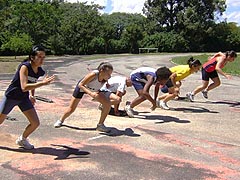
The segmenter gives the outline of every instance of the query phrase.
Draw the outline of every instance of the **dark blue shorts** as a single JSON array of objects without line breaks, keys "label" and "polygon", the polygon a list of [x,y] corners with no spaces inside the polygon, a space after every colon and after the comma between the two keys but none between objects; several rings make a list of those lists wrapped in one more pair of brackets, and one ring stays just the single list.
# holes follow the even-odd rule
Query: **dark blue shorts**
[{"label": "dark blue shorts", "polygon": [[80,88],[78,86],[78,84],[77,84],[72,95],[73,95],[73,97],[80,99],[82,98],[85,93],[86,92],[80,92]]},{"label": "dark blue shorts", "polygon": [[29,98],[25,98],[21,100],[12,99],[8,98],[5,96],[3,96],[3,98],[1,102],[0,103],[0,113],[8,115],[12,109],[16,106],[18,106],[22,112],[26,111],[27,110],[32,109],[34,108],[32,104],[32,103]]},{"label": "dark blue shorts", "polygon": [[168,88],[174,87],[173,86],[171,79],[169,79],[166,83],[161,89],[162,92],[164,93],[168,93]]},{"label": "dark blue shorts", "polygon": [[132,84],[135,89],[136,90],[140,90],[144,89],[145,83],[143,82],[141,82],[137,79],[141,79],[137,77],[138,76],[132,75],[131,78]]},{"label": "dark blue shorts", "polygon": [[209,81],[210,77],[212,79],[218,77],[219,77],[217,71],[215,70],[211,72],[207,72],[203,67],[202,70],[202,80],[207,81]]}]

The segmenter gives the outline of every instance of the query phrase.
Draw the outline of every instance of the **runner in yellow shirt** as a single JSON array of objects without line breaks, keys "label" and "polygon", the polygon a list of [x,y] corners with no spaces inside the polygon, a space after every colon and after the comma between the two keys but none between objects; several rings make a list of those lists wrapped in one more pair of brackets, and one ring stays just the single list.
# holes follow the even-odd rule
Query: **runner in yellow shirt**
[{"label": "runner in yellow shirt", "polygon": [[180,91],[181,81],[182,80],[192,74],[199,71],[201,67],[201,63],[199,60],[191,58],[187,61],[187,65],[178,65],[171,68],[169,68],[172,73],[172,74],[166,84],[166,85],[161,88],[161,91],[166,94],[164,94],[158,97],[157,102],[157,106],[162,108],[163,109],[168,110],[170,109],[167,104],[168,101],[178,96]]}]

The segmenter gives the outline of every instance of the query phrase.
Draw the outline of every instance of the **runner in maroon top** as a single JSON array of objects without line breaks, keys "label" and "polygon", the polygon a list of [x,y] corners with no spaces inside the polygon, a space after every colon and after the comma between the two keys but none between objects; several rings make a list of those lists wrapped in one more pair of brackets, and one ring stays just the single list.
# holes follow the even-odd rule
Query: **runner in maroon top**
[{"label": "runner in maroon top", "polygon": [[[187,93],[187,97],[188,97],[190,101],[194,101],[194,97],[197,93],[202,92],[204,98],[208,99],[208,92],[213,89],[217,87],[221,84],[220,77],[219,79],[218,73],[222,75],[228,79],[232,79],[231,75],[229,75],[222,71],[222,68],[229,62],[233,62],[237,56],[236,52],[234,51],[228,51],[224,53],[221,52],[217,53],[212,57],[205,63],[203,64],[202,71],[202,85],[201,85],[196,88],[191,92]],[[209,80],[210,78],[213,82],[209,85]]]}]

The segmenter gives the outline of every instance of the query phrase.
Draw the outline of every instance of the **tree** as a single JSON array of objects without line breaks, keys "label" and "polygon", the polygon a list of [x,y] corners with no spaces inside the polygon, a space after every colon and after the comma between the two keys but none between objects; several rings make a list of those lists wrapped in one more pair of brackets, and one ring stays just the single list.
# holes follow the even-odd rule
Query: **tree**
[{"label": "tree", "polygon": [[224,12],[225,8],[226,8],[225,1],[219,0],[213,0],[209,1],[203,0],[147,0],[144,5],[144,9],[143,10],[145,14],[149,20],[155,22],[155,25],[158,32],[167,31],[167,32],[174,31],[184,37],[184,38],[188,43],[191,51],[205,51],[204,44],[208,37],[208,33],[209,29],[214,24],[214,20],[220,15]]},{"label": "tree", "polygon": [[64,37],[64,41],[69,53],[77,54],[82,53],[87,54],[89,51],[89,45],[92,40],[99,35],[100,30],[102,22],[101,19],[100,15],[98,11],[101,7],[97,5],[86,5],[86,3],[76,3],[72,4],[68,3],[69,4],[64,4],[60,7],[63,9],[63,18],[61,21],[60,34]]},{"label": "tree", "polygon": [[142,45],[145,47],[153,47],[153,48],[157,47],[160,52],[185,52],[189,51],[190,48],[189,48],[187,43],[184,38],[180,35],[171,31],[173,32],[164,32],[156,33],[152,35],[146,35],[142,41]]},{"label": "tree", "polygon": [[127,41],[130,46],[129,52],[132,53],[138,53],[138,41],[142,40],[143,36],[143,30],[136,24],[130,24],[130,25],[126,27],[126,31],[124,31],[123,38],[124,39]]},{"label": "tree", "polygon": [[226,6],[225,1],[217,0],[205,1],[207,0],[147,0],[144,4],[143,12],[151,21],[155,21],[156,25],[162,27],[166,27],[167,31],[177,30],[181,30],[186,26],[186,22],[190,22],[194,23],[203,24],[210,21],[214,21],[215,15],[220,14],[225,11]]},{"label": "tree", "polygon": [[19,53],[23,54],[28,52],[31,48],[33,44],[31,38],[31,37],[24,33],[20,34],[16,33],[16,34],[10,37],[9,41],[4,44],[2,44],[1,49],[4,50],[9,50],[13,52],[14,52],[15,56],[15,60],[16,59],[16,55]]},{"label": "tree", "polygon": [[29,34],[35,43],[38,44],[45,42],[46,42],[50,35],[54,34],[56,31],[57,26],[59,25],[56,9],[57,8],[56,3],[53,5],[50,3],[45,2],[35,0],[37,1],[17,1],[11,5],[12,15],[11,14],[11,19],[9,22],[9,26],[8,30],[13,33],[17,31],[24,33]]}]

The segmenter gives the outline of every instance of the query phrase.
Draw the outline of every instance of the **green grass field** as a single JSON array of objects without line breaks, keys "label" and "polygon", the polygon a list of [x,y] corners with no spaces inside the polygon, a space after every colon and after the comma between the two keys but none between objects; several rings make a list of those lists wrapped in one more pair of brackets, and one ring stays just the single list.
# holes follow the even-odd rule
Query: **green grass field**
[{"label": "green grass field", "polygon": [[[236,61],[227,64],[223,69],[224,72],[234,75],[240,75],[240,59],[239,55],[240,57],[239,53],[238,56],[235,60]],[[189,56],[185,56],[183,57],[177,57],[172,59],[173,62],[177,64],[187,64],[187,60],[191,57]],[[199,59],[202,63],[206,62],[210,56],[214,55],[212,54],[202,54],[204,55],[194,56],[195,59]]]}]

